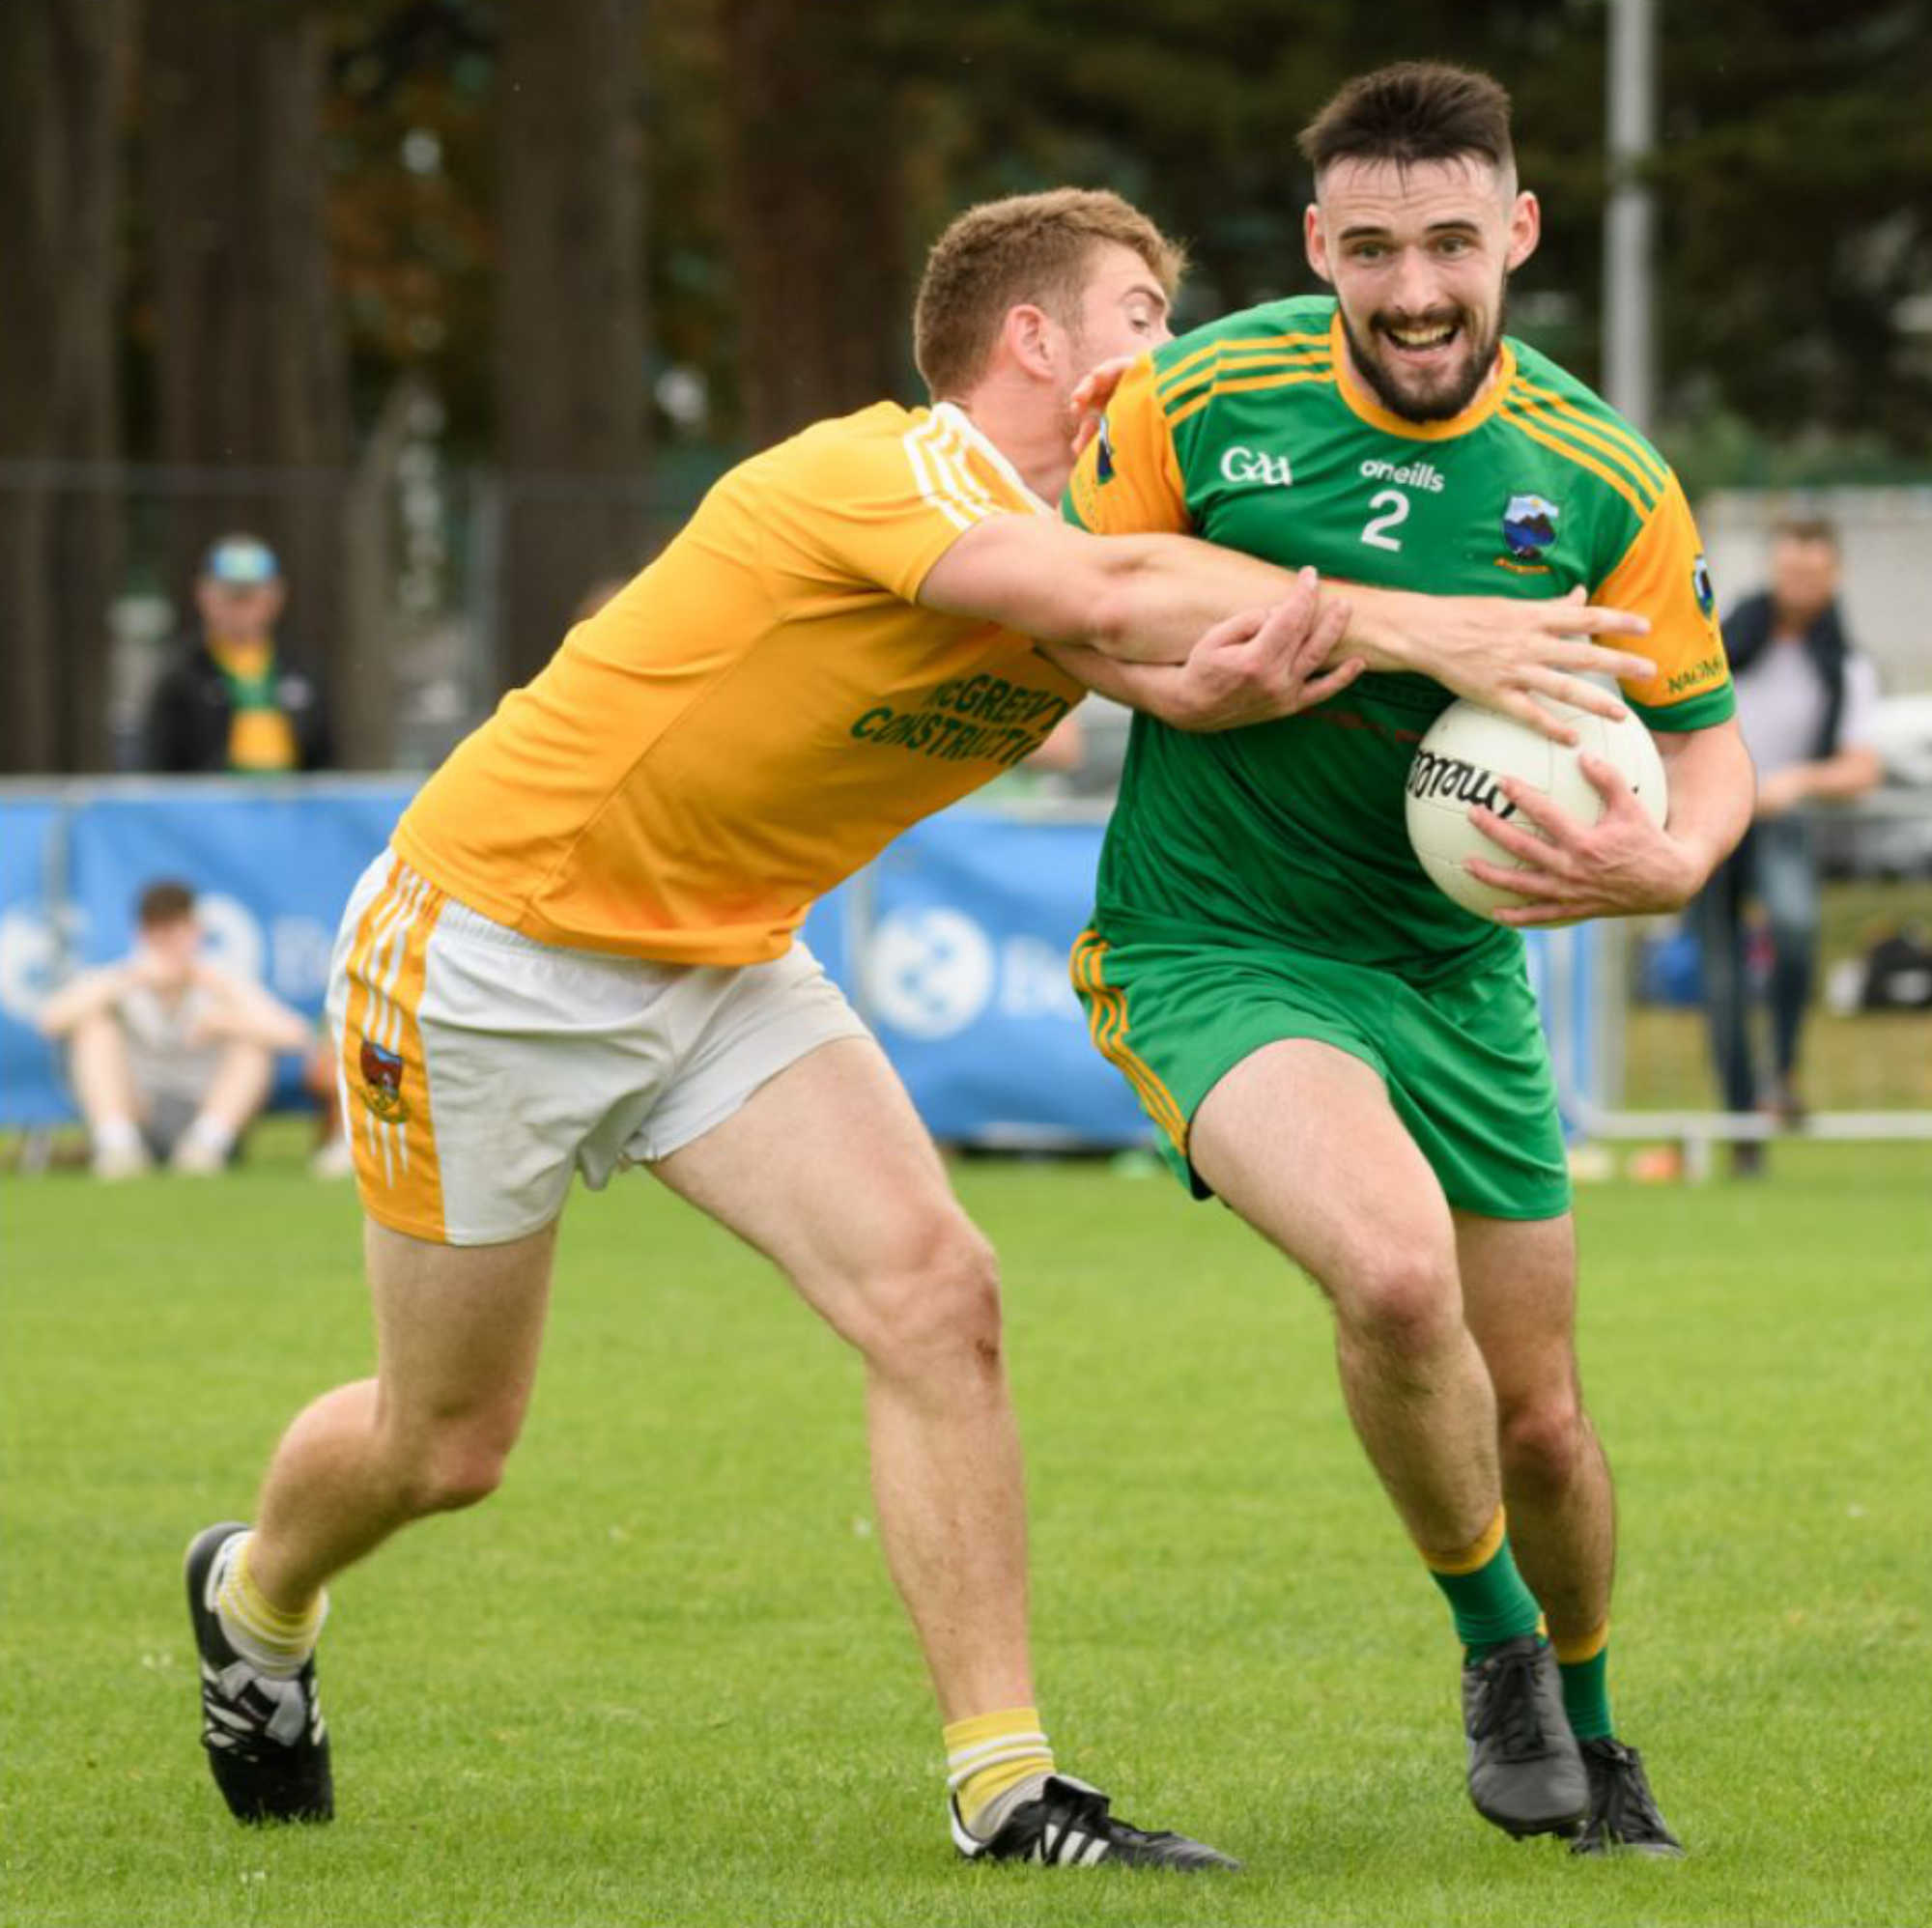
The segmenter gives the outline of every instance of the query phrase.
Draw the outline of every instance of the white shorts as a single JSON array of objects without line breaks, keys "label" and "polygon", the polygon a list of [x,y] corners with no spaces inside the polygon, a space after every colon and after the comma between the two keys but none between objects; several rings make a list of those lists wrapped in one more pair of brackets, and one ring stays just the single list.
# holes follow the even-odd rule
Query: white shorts
[{"label": "white shorts", "polygon": [[741,968],[668,965],[543,945],[456,903],[386,852],[359,879],[343,913],[327,997],[361,1198],[372,1217],[403,1233],[454,1246],[504,1242],[537,1231],[559,1215],[574,1169],[600,1189],[618,1167],[663,1159],[731,1117],[766,1080],[831,1040],[870,1035],[803,944],[773,962]]}]

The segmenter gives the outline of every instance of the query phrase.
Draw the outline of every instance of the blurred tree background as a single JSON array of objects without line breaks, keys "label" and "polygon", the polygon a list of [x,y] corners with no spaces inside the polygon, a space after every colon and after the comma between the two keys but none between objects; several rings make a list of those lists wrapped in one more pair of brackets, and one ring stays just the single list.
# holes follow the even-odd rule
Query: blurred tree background
[{"label": "blurred tree background", "polygon": [[[1412,0],[982,0],[963,10],[877,0],[11,0],[0,11],[0,251],[16,293],[0,356],[0,768],[107,768],[104,601],[133,566],[178,600],[202,544],[221,525],[259,526],[287,558],[300,631],[330,666],[354,763],[382,765],[400,750],[388,671],[397,613],[457,605],[475,665],[461,698],[473,709],[545,660],[586,585],[635,569],[725,462],[815,417],[918,388],[907,342],[910,295],[930,237],[972,200],[1067,182],[1116,186],[1191,245],[1184,321],[1314,284],[1301,257],[1298,127],[1348,74],[1400,56],[1442,57],[1489,69],[1516,95],[1522,177],[1545,200],[1546,243],[1513,289],[1513,327],[1592,380],[1600,363],[1606,0],[1478,0],[1452,10]],[[1695,490],[1715,484],[1923,476],[1932,433],[1932,22],[1922,0],[1659,0],[1659,420],[1649,425]]]}]

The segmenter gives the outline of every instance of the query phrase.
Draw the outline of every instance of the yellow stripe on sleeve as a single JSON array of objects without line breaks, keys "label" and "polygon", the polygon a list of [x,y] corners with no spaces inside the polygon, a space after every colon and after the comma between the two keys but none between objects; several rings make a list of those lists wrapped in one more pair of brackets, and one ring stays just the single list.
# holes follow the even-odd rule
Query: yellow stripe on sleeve
[{"label": "yellow stripe on sleeve", "polygon": [[1321,345],[1287,350],[1245,350],[1216,357],[1212,363],[1194,370],[1185,380],[1158,388],[1158,398],[1163,409],[1170,412],[1194,397],[1205,385],[1220,389],[1232,376],[1266,369],[1326,369],[1332,366],[1333,353],[1324,341]]},{"label": "yellow stripe on sleeve", "polygon": [[1533,383],[1519,374],[1515,386],[1520,395],[1569,420],[1578,438],[1620,453],[1630,467],[1654,490],[1661,493],[1668,483],[1668,466],[1634,433],[1615,419],[1592,413],[1557,392]]},{"label": "yellow stripe on sleeve", "polygon": [[1545,424],[1506,400],[1498,411],[1499,418],[1508,422],[1530,439],[1596,475],[1626,500],[1640,519],[1649,517],[1650,509],[1627,477],[1570,441],[1551,432]]},{"label": "yellow stripe on sleeve", "polygon": [[1179,358],[1159,372],[1154,383],[1164,399],[1178,387],[1190,385],[1205,373],[1205,364],[1217,363],[1232,354],[1297,349],[1330,351],[1330,335],[1326,328],[1315,333],[1287,332],[1258,338],[1229,338],[1211,342]]},{"label": "yellow stripe on sleeve", "polygon": [[1504,405],[1536,421],[1540,427],[1588,451],[1625,475],[1642,499],[1647,514],[1663,491],[1664,481],[1656,477],[1648,464],[1640,461],[1630,447],[1605,434],[1588,416],[1552,398],[1548,400],[1522,394],[1520,383]]},{"label": "yellow stripe on sleeve", "polygon": [[1335,378],[1331,364],[1299,372],[1217,381],[1174,411],[1168,417],[1170,428],[1177,427],[1207,407],[1216,397],[1222,394],[1262,390],[1314,382],[1333,383]]}]

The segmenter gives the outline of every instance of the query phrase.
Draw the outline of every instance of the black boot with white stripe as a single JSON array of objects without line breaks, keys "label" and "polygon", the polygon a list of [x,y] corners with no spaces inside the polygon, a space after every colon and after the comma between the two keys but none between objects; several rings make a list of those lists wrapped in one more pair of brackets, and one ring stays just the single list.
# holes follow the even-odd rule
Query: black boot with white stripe
[{"label": "black boot with white stripe", "polygon": [[204,1744],[215,1781],[233,1814],[243,1823],[329,1821],[333,1813],[329,1746],[318,1698],[312,1658],[292,1680],[264,1674],[236,1653],[221,1627],[214,1604],[234,1545],[247,1529],[239,1522],[226,1522],[205,1529],[189,1545],[185,1560],[186,1592],[199,1664]]},{"label": "black boot with white stripe", "polygon": [[991,1838],[981,1842],[964,1827],[955,1801],[952,1807],[952,1830],[958,1852],[967,1858],[1065,1866],[1109,1863],[1190,1872],[1238,1869],[1241,1863],[1200,1842],[1173,1832],[1146,1832],[1111,1816],[1108,1796],[1078,1780],[1057,1774],[1047,1777],[1039,1797],[1019,1804]]}]

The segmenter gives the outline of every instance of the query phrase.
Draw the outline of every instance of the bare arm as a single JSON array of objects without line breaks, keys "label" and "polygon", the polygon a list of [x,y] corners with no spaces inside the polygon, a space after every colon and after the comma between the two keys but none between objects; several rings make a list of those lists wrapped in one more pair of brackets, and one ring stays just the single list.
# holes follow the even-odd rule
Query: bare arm
[{"label": "bare arm", "polygon": [[50,996],[40,1009],[36,1021],[43,1035],[54,1039],[64,1038],[89,1018],[113,1008],[138,980],[130,962],[126,961],[83,973]]},{"label": "bare arm", "polygon": [[1810,801],[1844,802],[1864,794],[1879,785],[1884,778],[1884,762],[1877,751],[1864,747],[1849,747],[1826,758],[1788,767],[1765,779],[1759,786],[1756,813],[1761,818],[1776,817]]},{"label": "bare arm", "polygon": [[212,994],[212,1007],[198,1028],[205,1038],[250,1042],[278,1053],[306,1052],[313,1038],[308,1022],[258,984],[205,962],[196,968],[196,982]]},{"label": "bare arm", "polygon": [[1605,799],[1604,815],[1590,827],[1552,805],[1543,792],[1513,778],[1501,787],[1533,830],[1502,819],[1484,808],[1471,808],[1470,818],[1493,843],[1531,865],[1526,871],[1473,860],[1466,866],[1474,877],[1524,895],[1527,906],[1495,912],[1497,921],[1525,925],[1677,910],[1701,889],[1719,863],[1737,845],[1750,820],[1753,791],[1751,765],[1734,720],[1703,729],[1656,735],[1668,784],[1668,811],[1662,829],[1652,823],[1614,767],[1591,755],[1580,759],[1584,774]]},{"label": "bare arm", "polygon": [[[1198,638],[1231,614],[1283,604],[1294,589],[1295,574],[1252,556],[1177,534],[1094,536],[1045,517],[1000,516],[974,525],[932,566],[918,594],[923,607],[995,621],[1049,643],[1077,645],[1125,664],[1184,663]],[[1369,669],[1415,671],[1561,740],[1571,740],[1570,727],[1531,699],[1533,692],[1553,695],[1600,715],[1623,714],[1614,695],[1576,677],[1578,670],[1636,678],[1654,673],[1648,660],[1589,642],[1588,636],[1637,636],[1648,626],[1641,617],[1569,601],[1435,597],[1347,585],[1338,591],[1349,606],[1349,621],[1336,645],[1336,656],[1359,657]]]},{"label": "bare arm", "polygon": [[1328,667],[1349,614],[1345,603],[1320,595],[1313,570],[1295,581],[1289,598],[1272,609],[1243,611],[1205,633],[1182,665],[1125,663],[1078,644],[1042,644],[1045,653],[1086,686],[1185,730],[1209,731],[1237,727],[1293,714],[1326,699],[1354,680],[1364,666],[1358,656]]}]

